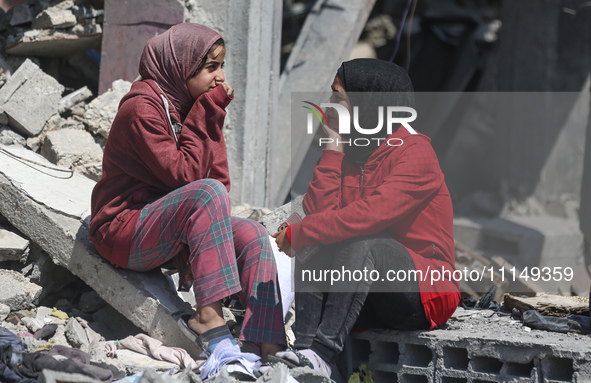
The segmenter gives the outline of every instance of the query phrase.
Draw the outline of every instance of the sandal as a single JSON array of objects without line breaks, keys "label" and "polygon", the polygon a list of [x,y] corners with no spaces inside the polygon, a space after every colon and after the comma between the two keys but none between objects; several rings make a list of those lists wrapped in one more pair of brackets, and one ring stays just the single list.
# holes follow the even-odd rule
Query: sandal
[{"label": "sandal", "polygon": [[[298,350],[292,349],[287,349],[284,353],[291,352],[296,358],[289,358],[281,357],[274,355],[269,355],[268,358],[270,362],[277,363],[281,363],[286,365],[290,368],[303,367],[308,367],[314,369],[313,365],[309,358],[302,354]],[[297,357],[297,361],[295,360]]]}]

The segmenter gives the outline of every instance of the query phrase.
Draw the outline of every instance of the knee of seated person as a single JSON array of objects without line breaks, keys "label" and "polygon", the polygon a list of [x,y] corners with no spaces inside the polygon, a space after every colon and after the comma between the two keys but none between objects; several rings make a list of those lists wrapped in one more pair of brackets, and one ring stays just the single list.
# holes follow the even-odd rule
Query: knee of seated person
[{"label": "knee of seated person", "polygon": [[267,230],[263,225],[256,221],[249,220],[245,220],[245,224],[240,227],[238,235],[242,235],[251,238],[257,237],[264,240],[268,240],[268,234]]},{"label": "knee of seated person", "polygon": [[214,201],[221,199],[226,200],[229,204],[229,196],[226,187],[220,181],[213,179],[203,179],[201,180],[195,181],[189,184],[188,187],[195,191],[195,199],[205,204]]}]

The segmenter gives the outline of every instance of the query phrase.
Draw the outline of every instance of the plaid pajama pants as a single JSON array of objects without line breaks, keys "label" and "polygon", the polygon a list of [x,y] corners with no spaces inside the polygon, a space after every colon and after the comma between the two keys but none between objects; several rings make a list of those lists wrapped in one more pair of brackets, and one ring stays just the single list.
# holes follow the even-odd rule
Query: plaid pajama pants
[{"label": "plaid pajama pants", "polygon": [[189,184],[172,192],[143,208],[136,225],[127,268],[138,271],[146,271],[157,267],[173,258],[182,256],[183,252],[188,252],[188,258],[193,277],[193,288],[198,306],[210,304],[237,293],[246,311],[240,339],[261,343],[286,344],[276,265],[266,229],[257,222],[231,216],[229,196],[225,187],[221,182],[211,179],[203,179]]}]

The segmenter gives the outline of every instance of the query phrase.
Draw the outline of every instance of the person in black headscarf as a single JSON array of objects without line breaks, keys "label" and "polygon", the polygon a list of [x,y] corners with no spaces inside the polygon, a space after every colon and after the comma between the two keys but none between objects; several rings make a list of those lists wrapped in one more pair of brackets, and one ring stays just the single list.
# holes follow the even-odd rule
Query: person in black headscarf
[{"label": "person in black headscarf", "polygon": [[[453,237],[453,211],[450,196],[429,138],[406,125],[393,125],[391,135],[387,131],[387,118],[383,116],[383,126],[379,131],[379,107],[414,107],[414,98],[412,84],[406,72],[396,64],[374,59],[358,59],[342,63],[333,82],[331,102],[345,106],[352,115],[350,133],[341,135],[334,123],[338,118],[332,108],[327,108],[328,126],[322,127],[332,141],[326,145],[303,203],[306,218],[273,235],[282,251],[297,257],[295,278],[296,290],[295,349],[278,353],[272,360],[295,366],[306,365],[329,374],[353,326],[413,330],[434,328],[442,325],[453,313],[460,299],[459,282],[444,278],[433,280],[420,277],[434,270],[452,273],[455,269],[455,249]],[[320,245],[319,250],[304,261],[297,256],[313,245]],[[354,107],[358,108],[358,125],[363,129],[377,128],[370,134],[361,134],[355,126]],[[405,111],[394,117],[408,117]]]}]

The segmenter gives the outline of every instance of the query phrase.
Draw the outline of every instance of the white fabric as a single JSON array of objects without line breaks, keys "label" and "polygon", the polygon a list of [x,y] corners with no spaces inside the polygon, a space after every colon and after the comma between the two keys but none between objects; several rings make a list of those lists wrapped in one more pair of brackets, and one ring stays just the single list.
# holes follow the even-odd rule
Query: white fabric
[{"label": "white fabric", "polygon": [[269,236],[269,238],[277,266],[278,274],[278,279],[281,291],[283,314],[284,321],[294,299],[293,285],[292,284],[294,259],[289,257],[284,253],[280,251],[273,237]]}]

